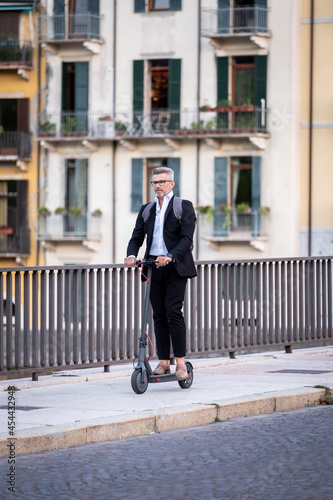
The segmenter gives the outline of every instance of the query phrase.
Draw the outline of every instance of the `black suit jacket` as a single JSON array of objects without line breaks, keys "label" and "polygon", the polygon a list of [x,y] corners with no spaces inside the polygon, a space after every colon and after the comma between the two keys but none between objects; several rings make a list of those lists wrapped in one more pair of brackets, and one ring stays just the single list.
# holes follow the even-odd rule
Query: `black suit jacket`
[{"label": "black suit jacket", "polygon": [[[173,205],[174,197],[172,197],[168,205],[165,215],[163,232],[165,244],[168,252],[172,254],[175,260],[175,266],[176,270],[180,276],[191,278],[197,275],[192,253],[193,241],[193,236],[195,228],[195,214],[193,206],[191,202],[187,200],[182,200],[182,217],[180,221],[175,217],[173,210]],[[156,204],[153,204],[148,218],[145,224],[142,214],[146,205],[141,206],[132,235],[127,248],[127,256],[132,255],[137,256],[138,252],[144,241],[147,234],[147,242],[145,256],[145,260],[150,253],[150,248],[152,243],[156,211]]]}]

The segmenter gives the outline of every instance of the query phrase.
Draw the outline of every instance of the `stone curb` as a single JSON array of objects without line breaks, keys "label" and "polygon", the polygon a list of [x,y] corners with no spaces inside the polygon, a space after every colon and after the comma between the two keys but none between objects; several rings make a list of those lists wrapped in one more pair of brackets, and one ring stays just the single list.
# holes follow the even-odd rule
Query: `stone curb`
[{"label": "stone curb", "polygon": [[[108,441],[163,432],[170,430],[200,426],[220,421],[224,421],[235,418],[255,416],[318,405],[320,398],[325,394],[325,389],[302,388],[298,390],[281,391],[269,393],[265,396],[259,395],[246,398],[236,398],[228,402],[216,402],[206,405],[195,404],[191,406],[187,406],[170,409],[157,413],[153,411],[144,412],[133,418],[133,414],[120,417],[91,420],[85,425],[79,422],[75,425],[66,426],[51,430],[43,428],[16,432],[15,437],[15,455],[22,455],[77,446],[89,443]],[[0,437],[0,457],[9,456],[9,448],[10,438]]]}]

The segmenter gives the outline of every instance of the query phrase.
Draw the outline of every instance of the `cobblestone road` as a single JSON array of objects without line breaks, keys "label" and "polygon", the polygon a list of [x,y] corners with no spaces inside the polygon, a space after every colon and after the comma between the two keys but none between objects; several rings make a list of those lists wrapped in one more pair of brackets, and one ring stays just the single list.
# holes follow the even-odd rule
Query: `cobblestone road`
[{"label": "cobblestone road", "polygon": [[198,428],[174,431],[142,437],[89,445],[43,453],[16,457],[16,492],[7,491],[6,477],[9,467],[6,459],[0,459],[1,482],[0,489],[0,498],[67,500],[82,499],[104,500],[109,499],[175,500],[195,498],[199,500],[219,499],[224,500],[332,500],[333,493],[333,406],[322,406],[256,417],[237,419]]}]

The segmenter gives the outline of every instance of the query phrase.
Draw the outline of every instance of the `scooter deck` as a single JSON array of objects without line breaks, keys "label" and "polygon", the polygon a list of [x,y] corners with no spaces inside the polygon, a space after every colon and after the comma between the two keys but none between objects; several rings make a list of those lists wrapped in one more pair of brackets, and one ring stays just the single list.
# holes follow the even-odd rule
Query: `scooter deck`
[{"label": "scooter deck", "polygon": [[[148,378],[148,382],[151,383],[171,382],[172,381],[179,381],[176,377],[176,375],[174,371],[173,373],[162,375],[149,375]],[[188,379],[184,379],[182,380],[186,380]]]}]

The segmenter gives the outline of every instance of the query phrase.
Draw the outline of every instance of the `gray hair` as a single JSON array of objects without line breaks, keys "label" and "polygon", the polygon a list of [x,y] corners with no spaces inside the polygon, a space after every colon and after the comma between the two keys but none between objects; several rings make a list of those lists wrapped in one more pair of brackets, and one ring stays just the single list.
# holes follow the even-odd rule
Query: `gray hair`
[{"label": "gray hair", "polygon": [[166,173],[170,179],[171,180],[173,181],[174,179],[174,172],[171,168],[167,167],[157,167],[153,169],[152,174],[153,176],[161,174]]}]

